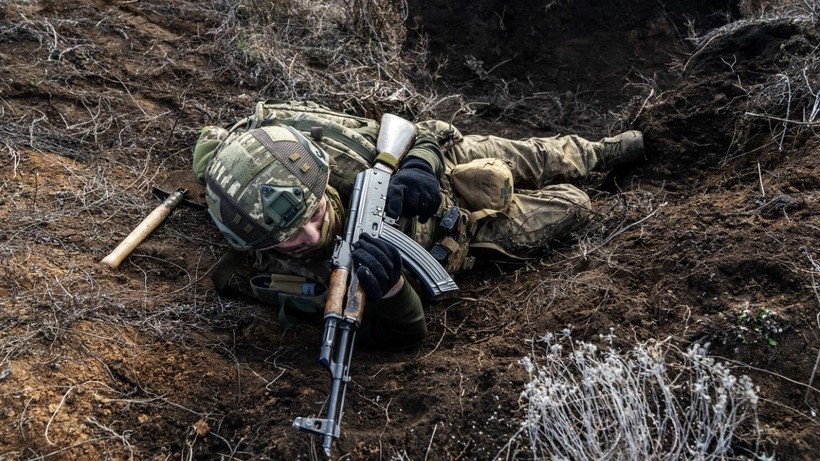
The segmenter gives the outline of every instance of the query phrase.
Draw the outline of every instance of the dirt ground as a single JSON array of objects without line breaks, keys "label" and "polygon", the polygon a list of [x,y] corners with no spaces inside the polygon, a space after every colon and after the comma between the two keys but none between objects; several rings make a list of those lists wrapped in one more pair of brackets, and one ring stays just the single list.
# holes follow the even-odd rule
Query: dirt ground
[{"label": "dirt ground", "polygon": [[[337,455],[345,459],[457,460],[532,459],[527,436],[521,430],[526,405],[520,395],[529,378],[519,360],[533,352],[533,338],[572,325],[574,338],[592,341],[612,330],[618,348],[667,337],[682,349],[694,342],[705,343],[739,375],[749,375],[759,388],[761,445],[779,460],[811,460],[820,454],[820,377],[815,376],[820,345],[820,179],[818,5],[799,1],[793,15],[768,2],[618,0],[604,5],[590,0],[558,1],[535,7],[529,2],[409,1],[408,26],[428,36],[432,57],[442,63],[437,91],[462,94],[474,110],[456,112],[445,103],[432,112],[469,133],[490,133],[517,137],[575,132],[593,139],[631,127],[645,131],[647,160],[583,181],[598,212],[586,232],[545,250],[544,255],[521,267],[488,261],[458,277],[459,296],[428,306],[429,337],[419,349],[397,354],[357,348]],[[191,148],[202,125],[230,121],[270,94],[263,83],[237,80],[211,53],[221,23],[197,2],[90,0],[0,0],[0,218],[0,460],[313,459],[319,457],[315,440],[290,428],[294,417],[319,414],[327,391],[327,373],[316,363],[322,325],[305,323],[284,331],[275,310],[245,299],[216,296],[208,274],[226,247],[205,212],[182,206],[115,271],[99,263],[158,202],[149,189],[166,171],[189,168]],[[202,2],[225,8],[233,2]]]}]

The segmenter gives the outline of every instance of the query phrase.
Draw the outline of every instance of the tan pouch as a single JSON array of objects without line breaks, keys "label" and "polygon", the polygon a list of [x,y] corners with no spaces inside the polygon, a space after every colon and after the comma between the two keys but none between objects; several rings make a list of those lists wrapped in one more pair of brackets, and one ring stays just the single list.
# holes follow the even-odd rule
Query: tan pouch
[{"label": "tan pouch", "polygon": [[511,202],[513,191],[513,176],[510,167],[504,160],[492,158],[486,159],[477,159],[465,164],[455,166],[450,173],[451,181],[455,190],[466,203],[472,211],[487,209],[502,212],[506,211]]}]

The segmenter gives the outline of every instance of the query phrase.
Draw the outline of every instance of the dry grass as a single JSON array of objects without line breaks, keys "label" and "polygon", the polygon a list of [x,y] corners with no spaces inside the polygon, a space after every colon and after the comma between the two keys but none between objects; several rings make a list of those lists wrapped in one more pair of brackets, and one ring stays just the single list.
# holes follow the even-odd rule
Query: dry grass
[{"label": "dry grass", "polygon": [[421,118],[428,115],[440,98],[426,89],[436,78],[435,74],[425,71],[428,67],[426,43],[422,38],[414,49],[405,49],[407,6],[378,0],[322,1],[240,1],[221,3],[222,24],[214,32],[214,46],[225,51],[220,72],[232,73],[234,79],[260,88],[259,93],[273,95],[280,99],[303,99],[316,100],[346,111],[363,115],[377,115],[387,109]]},{"label": "dry grass", "polygon": [[[770,69],[755,69],[760,75],[750,75],[734,69],[745,64],[738,62],[737,57],[722,59],[727,70],[737,75],[737,85],[745,94],[745,109],[738,116],[738,131],[735,135],[737,145],[742,149],[744,142],[755,137],[761,128],[768,132],[779,151],[783,151],[796,141],[802,141],[803,136],[816,136],[820,126],[820,59],[815,44],[810,43],[804,34],[797,34],[780,46],[779,57],[767,64]],[[682,68],[683,72],[711,50],[753,32],[781,27],[809,30],[815,28],[820,20],[820,3],[813,0],[785,0],[772,2],[742,1],[741,8],[744,18],[699,35],[690,27],[690,39],[695,49]]]}]

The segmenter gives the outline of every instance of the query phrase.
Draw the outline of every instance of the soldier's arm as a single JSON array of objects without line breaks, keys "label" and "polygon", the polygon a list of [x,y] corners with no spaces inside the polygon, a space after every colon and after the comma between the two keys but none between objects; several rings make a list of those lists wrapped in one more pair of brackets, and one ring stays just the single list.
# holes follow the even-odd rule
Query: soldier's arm
[{"label": "soldier's arm", "polygon": [[201,129],[200,134],[194,148],[192,167],[194,175],[200,184],[205,184],[205,175],[209,163],[215,154],[221,142],[228,136],[228,132],[224,128],[216,126],[206,126]]},{"label": "soldier's arm", "polygon": [[369,347],[391,350],[400,350],[414,347],[419,345],[427,335],[427,328],[422,301],[411,285],[405,281],[399,292],[394,296],[370,303],[365,313],[359,335],[359,340]]},{"label": "soldier's arm", "polygon": [[[435,137],[430,131],[425,128],[419,127],[415,140],[408,153],[405,158],[416,157],[424,160],[431,165],[432,169],[439,178],[443,175],[444,169],[444,163],[442,150]],[[355,130],[375,143],[378,133],[378,127],[374,126],[368,126]]]}]

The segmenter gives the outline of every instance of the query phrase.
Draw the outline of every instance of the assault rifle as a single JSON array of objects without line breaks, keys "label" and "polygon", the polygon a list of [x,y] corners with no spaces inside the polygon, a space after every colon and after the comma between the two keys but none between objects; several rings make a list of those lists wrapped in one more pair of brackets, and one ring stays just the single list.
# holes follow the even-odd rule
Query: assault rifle
[{"label": "assault rifle", "polygon": [[391,114],[385,114],[382,119],[377,144],[378,155],[375,166],[359,173],[356,177],[350,201],[350,208],[343,237],[337,237],[331,262],[332,269],[324,312],[324,329],[318,362],[329,371],[331,380],[326,417],[297,417],[292,425],[295,429],[322,436],[322,447],[326,457],[330,458],[332,441],[339,437],[345,394],[350,378],[349,374],[355,337],[364,313],[365,297],[353,267],[352,246],[363,232],[394,245],[401,254],[403,262],[410,269],[432,299],[438,298],[458,290],[457,285],[433,256],[420,245],[395,227],[396,221],[385,215],[386,196],[391,175],[415,138],[415,126],[410,122]]}]

